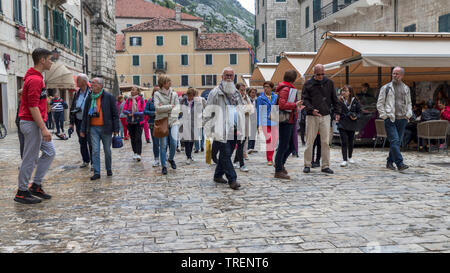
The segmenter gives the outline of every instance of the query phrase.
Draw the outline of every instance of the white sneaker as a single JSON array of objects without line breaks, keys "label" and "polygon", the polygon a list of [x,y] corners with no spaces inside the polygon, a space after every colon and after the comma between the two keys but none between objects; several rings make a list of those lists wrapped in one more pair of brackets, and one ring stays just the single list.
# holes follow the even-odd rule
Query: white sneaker
[{"label": "white sneaker", "polygon": [[350,157],[348,162],[351,164],[355,164],[355,161],[351,158]]},{"label": "white sneaker", "polygon": [[141,160],[141,156],[137,154],[136,157],[136,159],[139,163]]},{"label": "white sneaker", "polygon": [[235,169],[239,169],[240,167],[239,163],[236,163],[233,165]]},{"label": "white sneaker", "polygon": [[343,161],[340,165],[342,167],[347,167],[348,165],[347,161]]},{"label": "white sneaker", "polygon": [[158,167],[160,164],[159,160],[154,160],[153,167]]},{"label": "white sneaker", "polygon": [[134,154],[133,156],[133,160],[137,160],[137,154]]},{"label": "white sneaker", "polygon": [[189,158],[186,160],[186,164],[189,165],[191,164],[191,159]]},{"label": "white sneaker", "polygon": [[245,165],[243,166],[239,169],[243,172],[248,172],[249,171],[247,167]]}]

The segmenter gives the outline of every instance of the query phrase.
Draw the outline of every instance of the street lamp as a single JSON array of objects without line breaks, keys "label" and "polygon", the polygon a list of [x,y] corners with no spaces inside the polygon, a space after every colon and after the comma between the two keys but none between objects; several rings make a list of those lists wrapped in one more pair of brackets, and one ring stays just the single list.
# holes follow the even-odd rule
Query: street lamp
[{"label": "street lamp", "polygon": [[52,50],[53,58],[52,56],[52,61],[57,61],[59,58],[61,54],[57,49],[58,48],[54,48],[53,52]]},{"label": "street lamp", "polygon": [[121,83],[123,83],[124,79],[125,78],[123,74],[121,74],[120,77]]}]

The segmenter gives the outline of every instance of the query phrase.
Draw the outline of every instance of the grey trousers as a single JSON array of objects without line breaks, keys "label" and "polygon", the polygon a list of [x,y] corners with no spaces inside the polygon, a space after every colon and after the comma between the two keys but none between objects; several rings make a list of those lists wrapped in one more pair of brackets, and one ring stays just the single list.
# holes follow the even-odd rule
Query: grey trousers
[{"label": "grey trousers", "polygon": [[[34,121],[26,121],[20,120],[20,129],[24,136],[24,146],[22,163],[20,169],[18,179],[18,187],[20,191],[24,191],[28,190],[28,185],[35,167],[36,167],[35,177],[33,182],[38,185],[41,185],[43,178],[47,172],[54,158],[56,153],[54,145],[52,141],[48,142],[43,141],[41,131]],[[39,152],[42,151],[42,155],[39,158]]]}]

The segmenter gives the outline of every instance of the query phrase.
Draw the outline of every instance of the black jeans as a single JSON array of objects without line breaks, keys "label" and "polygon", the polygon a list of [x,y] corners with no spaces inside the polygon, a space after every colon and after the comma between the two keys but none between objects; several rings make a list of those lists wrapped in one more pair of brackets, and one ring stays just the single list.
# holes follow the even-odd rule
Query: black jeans
[{"label": "black jeans", "polygon": [[306,125],[306,123],[304,123],[300,122],[299,125],[301,140],[303,145],[305,145],[306,142],[305,141]]},{"label": "black jeans", "polygon": [[85,137],[81,137],[80,134],[82,120],[79,120],[75,118],[75,127],[78,138],[78,139],[80,146],[80,151],[84,163],[93,163],[91,162],[92,154],[92,145],[90,135],[86,135]]},{"label": "black jeans", "polygon": [[[235,142],[237,143],[237,149],[235,154],[234,163],[238,162],[240,163],[240,167],[242,167],[245,165],[243,153],[244,153],[244,145],[246,138],[243,140],[237,140],[236,136],[235,138]],[[232,147],[232,149],[233,151],[235,147]]]},{"label": "black jeans", "polygon": [[194,141],[183,141],[182,144],[184,143],[185,153],[188,159],[192,158],[192,152],[194,144]]},{"label": "black jeans", "polygon": [[[321,154],[321,140],[320,135],[317,135],[317,136],[314,142],[313,147],[312,162],[315,162],[320,164]],[[314,161],[314,152],[316,149],[316,158]]]},{"label": "black jeans", "polygon": [[233,141],[230,140],[225,143],[214,141],[216,144],[220,152],[217,164],[215,171],[214,178],[221,178],[225,174],[227,178],[229,184],[237,180],[237,175],[234,169],[231,159],[233,148],[236,144],[236,143],[233,139]]},{"label": "black jeans", "polygon": [[352,158],[353,151],[354,145],[354,141],[355,131],[350,131],[342,129],[339,129],[341,141],[341,146],[343,158],[344,161],[348,161],[348,158]]},{"label": "black jeans", "polygon": [[217,141],[213,141],[212,146],[212,161],[217,164],[218,162],[217,155],[219,152],[220,145],[218,144],[221,143]]},{"label": "black jeans", "polygon": [[276,172],[280,172],[282,171],[287,159],[294,148],[294,144],[292,139],[293,133],[294,128],[295,128],[294,124],[284,123],[280,123],[279,126],[279,143],[276,156],[275,159],[275,170]]},{"label": "black jeans", "polygon": [[134,153],[140,155],[141,155],[142,151],[142,135],[143,129],[142,125],[138,123],[136,124],[130,124],[129,122],[128,127],[128,129],[131,141],[132,148]]},{"label": "black jeans", "polygon": [[255,147],[256,140],[249,140],[248,143],[248,147],[249,151],[250,149],[254,149]]}]

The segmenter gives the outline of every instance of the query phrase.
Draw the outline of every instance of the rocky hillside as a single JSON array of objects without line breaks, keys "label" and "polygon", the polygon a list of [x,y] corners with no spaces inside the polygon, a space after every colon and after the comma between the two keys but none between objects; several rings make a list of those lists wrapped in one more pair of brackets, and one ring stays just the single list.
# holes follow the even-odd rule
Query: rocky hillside
[{"label": "rocky hillside", "polygon": [[[249,12],[244,8],[240,4],[237,0],[176,0],[176,2],[183,6],[183,12],[204,18],[204,23],[208,32],[237,32],[242,36],[253,46],[253,33],[255,21],[254,15]],[[175,6],[175,0],[149,0],[162,6],[174,9]]]}]

